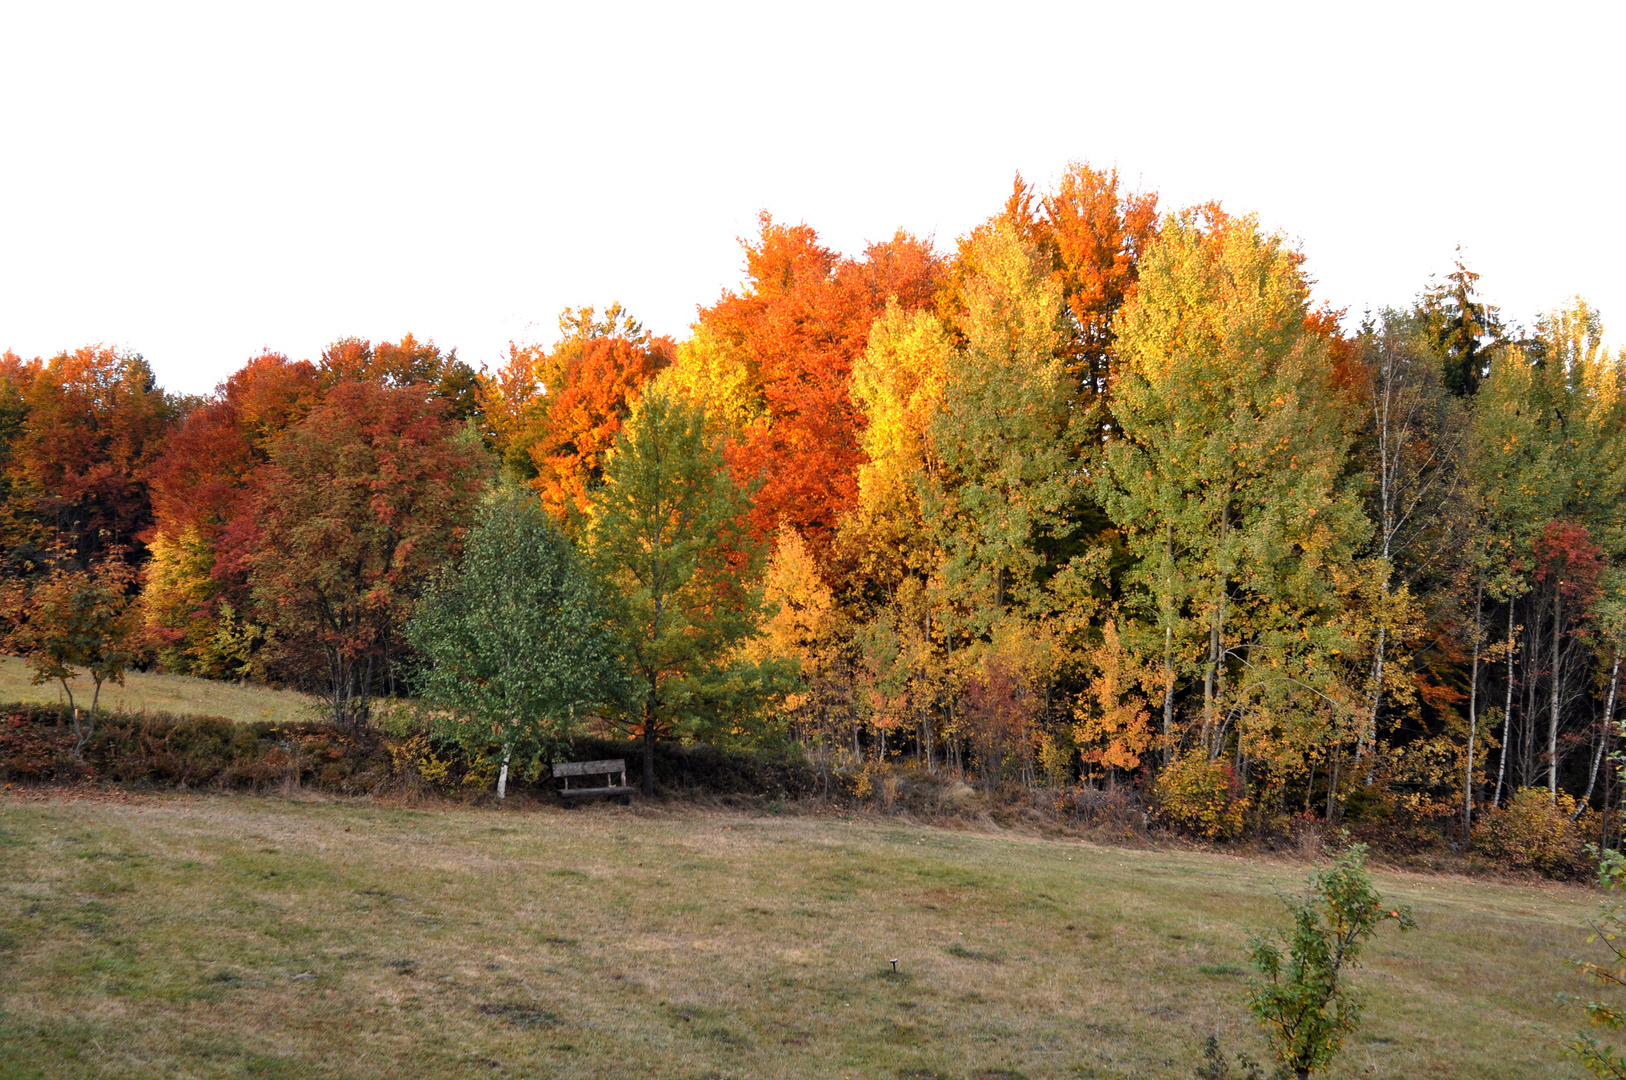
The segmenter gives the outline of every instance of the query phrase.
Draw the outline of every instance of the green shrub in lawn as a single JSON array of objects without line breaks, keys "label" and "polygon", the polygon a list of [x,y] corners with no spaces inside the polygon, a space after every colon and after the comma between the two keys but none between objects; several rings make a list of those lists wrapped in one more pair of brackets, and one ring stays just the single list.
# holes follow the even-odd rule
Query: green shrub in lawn
[{"label": "green shrub in lawn", "polygon": [[1258,936],[1253,943],[1252,961],[1258,972],[1247,1005],[1266,1030],[1274,1053],[1300,1080],[1327,1066],[1336,1055],[1345,1036],[1358,1028],[1361,1000],[1346,983],[1346,969],[1358,964],[1364,945],[1382,921],[1395,918],[1403,932],[1416,926],[1408,907],[1386,908],[1365,869],[1366,846],[1354,845],[1326,870],[1311,876],[1306,896],[1284,900],[1293,925],[1276,940]]}]

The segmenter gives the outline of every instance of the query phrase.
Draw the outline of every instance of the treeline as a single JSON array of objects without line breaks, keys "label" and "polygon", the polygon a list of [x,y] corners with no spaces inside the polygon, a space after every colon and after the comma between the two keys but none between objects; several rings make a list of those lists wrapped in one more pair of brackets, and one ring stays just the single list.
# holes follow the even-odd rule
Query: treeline
[{"label": "treeline", "polygon": [[7,598],[12,647],[94,675],[95,651],[49,653],[60,611],[98,609],[105,675],[133,662],[200,676],[281,681],[323,693],[340,725],[365,726],[374,695],[426,694],[455,728],[530,768],[571,725],[729,745],[797,740],[823,766],[863,778],[906,762],[996,785],[1142,787],[1171,820],[1218,837],[1308,814],[1339,822],[1396,816],[1461,827],[1527,788],[1568,817],[1612,805],[1621,643],[1626,637],[1626,365],[1602,348],[1600,316],[1579,299],[1524,328],[1505,326],[1461,263],[1407,306],[1367,313],[1346,333],[1345,313],[1316,306],[1297,250],[1214,204],[1163,214],[1153,194],[1123,191],[1115,174],[1076,165],[1047,193],[1019,181],[1004,208],[946,252],[903,232],[850,258],[767,216],[745,246],[746,282],[701,310],[686,341],[651,335],[619,308],[567,310],[553,346],[515,345],[496,371],[477,371],[430,343],[339,341],[314,362],[258,356],[202,401],[163,394],[142,358],[97,348],[29,362],[7,354],[0,376]]}]

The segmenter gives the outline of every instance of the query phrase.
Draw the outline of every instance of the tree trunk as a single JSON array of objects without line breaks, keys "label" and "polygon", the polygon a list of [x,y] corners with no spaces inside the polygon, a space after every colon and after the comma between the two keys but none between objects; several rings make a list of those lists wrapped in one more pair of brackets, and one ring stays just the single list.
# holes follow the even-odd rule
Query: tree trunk
[{"label": "tree trunk", "polygon": [[654,793],[655,717],[653,705],[646,702],[645,711],[642,792],[645,797],[652,797]]},{"label": "tree trunk", "polygon": [[498,779],[497,790],[499,801],[506,798],[506,785],[511,757],[511,749],[506,747]]},{"label": "tree trunk", "polygon": [[1173,746],[1172,738],[1174,685],[1175,681],[1172,660],[1172,627],[1166,624],[1165,629],[1164,677],[1165,687],[1163,706],[1163,765],[1168,766],[1172,760]]},{"label": "tree trunk", "polygon": [[1476,586],[1476,602],[1470,688],[1469,727],[1464,795],[1464,840],[1467,841],[1471,834],[1473,807],[1473,785],[1475,744],[1477,732],[1477,695],[1481,645],[1480,638],[1481,632],[1483,588]]},{"label": "tree trunk", "polygon": [[1514,664],[1515,646],[1514,619],[1514,602],[1510,598],[1508,619],[1506,690],[1504,713],[1504,727],[1499,761],[1497,782],[1492,807],[1499,807],[1505,776],[1511,736],[1511,711],[1514,693]]},{"label": "tree trunk", "polygon": [[1595,787],[1601,761],[1605,753],[1608,742],[1613,731],[1621,653],[1617,648],[1610,677],[1609,693],[1600,732],[1598,745],[1595,751],[1586,792],[1579,801],[1570,819],[1576,820],[1588,805]]},{"label": "tree trunk", "polygon": [[1552,643],[1551,651],[1552,667],[1550,682],[1550,706],[1548,740],[1548,783],[1551,802],[1556,806],[1557,784],[1556,777],[1557,763],[1557,740],[1560,700],[1560,665],[1562,581],[1558,581],[1555,590],[1553,612]]}]

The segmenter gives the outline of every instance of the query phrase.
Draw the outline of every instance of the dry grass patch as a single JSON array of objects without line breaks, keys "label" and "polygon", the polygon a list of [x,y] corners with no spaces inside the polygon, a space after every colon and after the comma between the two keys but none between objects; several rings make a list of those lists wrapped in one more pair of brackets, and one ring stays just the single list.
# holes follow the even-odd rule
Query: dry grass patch
[{"label": "dry grass patch", "polygon": [[[599,806],[576,811],[410,810],[365,803],[164,795],[129,801],[0,800],[0,1077],[988,1077],[1189,1077],[1211,1030],[1233,1048],[1262,1052],[1242,1007],[1247,929],[1277,918],[1272,886],[1298,887],[1306,867],[1198,853],[1144,852],[811,817],[761,817]],[[1414,905],[1422,932],[1379,940],[1358,980],[1371,991],[1367,1022],[1335,1076],[1529,1077],[1558,1067],[1540,1031],[1569,1023],[1553,1002],[1596,896],[1583,891],[1379,874],[1385,893]]]},{"label": "dry grass patch", "polygon": [[[103,710],[214,716],[245,722],[263,721],[291,724],[312,721],[317,699],[292,691],[173,675],[129,672],[124,686],[104,684],[99,705]],[[33,686],[26,662],[18,657],[0,657],[0,701],[65,705],[68,700],[56,682]],[[94,686],[86,676],[72,681],[75,703],[88,710]]]}]

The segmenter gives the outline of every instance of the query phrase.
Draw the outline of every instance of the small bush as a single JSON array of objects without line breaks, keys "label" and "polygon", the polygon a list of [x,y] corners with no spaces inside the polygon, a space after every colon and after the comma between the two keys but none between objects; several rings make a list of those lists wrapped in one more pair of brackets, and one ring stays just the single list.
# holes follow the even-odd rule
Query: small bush
[{"label": "small bush", "polygon": [[1575,799],[1560,792],[1555,805],[1549,792],[1542,788],[1522,788],[1517,791],[1505,809],[1487,811],[1481,820],[1475,839],[1475,847],[1508,868],[1538,872],[1562,880],[1584,878],[1595,872],[1594,862],[1587,854],[1580,830],[1571,817],[1575,810]]},{"label": "small bush", "polygon": [[1198,834],[1212,840],[1234,838],[1242,832],[1250,802],[1228,763],[1209,760],[1206,754],[1198,751],[1170,763],[1158,776],[1155,787],[1155,799],[1160,817],[1174,827]]}]

